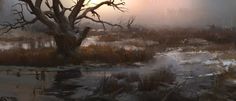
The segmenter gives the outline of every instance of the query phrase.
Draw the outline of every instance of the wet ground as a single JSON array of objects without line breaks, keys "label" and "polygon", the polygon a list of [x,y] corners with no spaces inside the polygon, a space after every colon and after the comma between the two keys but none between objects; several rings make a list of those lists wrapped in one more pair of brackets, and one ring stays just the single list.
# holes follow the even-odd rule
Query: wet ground
[{"label": "wet ground", "polygon": [[23,67],[6,67],[2,66],[1,68],[0,77],[0,97],[4,97],[10,101],[14,99],[17,99],[17,101],[66,101],[74,99],[79,99],[90,94],[90,90],[93,91],[97,86],[99,82],[104,76],[108,76],[112,73],[121,71],[124,69],[115,68],[111,68],[107,69],[103,68],[91,69],[89,68],[94,68],[94,66],[86,66],[86,69],[82,69],[82,74],[80,71],[81,66],[75,67],[66,67],[66,69],[62,69],[62,67],[53,68],[49,68],[45,69],[45,68]]},{"label": "wet ground", "polygon": [[[176,48],[177,47],[168,49],[164,52],[157,52],[153,60],[146,63],[135,63],[132,65],[118,65],[98,64],[80,65],[74,66],[52,67],[40,67],[42,68],[32,67],[4,66],[0,66],[0,101],[75,101],[83,99],[88,96],[93,94],[99,86],[100,83],[104,78],[113,74],[122,73],[136,73],[140,76],[144,76],[162,68],[168,68],[176,75],[177,83],[185,81],[187,82],[183,89],[182,93],[186,96],[191,96],[195,97],[206,90],[210,90],[214,82],[214,78],[218,75],[231,70],[235,69],[236,65],[236,59],[235,61],[236,52],[235,50],[217,51],[213,52],[205,51],[195,51],[191,50],[186,52],[183,48],[189,48],[187,45],[186,47]],[[96,45],[103,45],[105,44],[110,46],[119,47],[123,48],[127,50],[141,50],[148,46],[156,45],[160,44],[158,42],[146,41],[132,39],[112,42],[98,42],[98,37],[88,37],[83,44],[83,46]],[[21,48],[26,49],[44,47],[55,47],[55,43],[50,41],[46,42],[45,41],[41,42],[36,42],[32,44],[31,42],[24,42],[16,44],[11,43],[7,42],[0,42],[0,50],[6,50],[14,48]],[[136,101],[134,97],[125,94],[121,95],[117,98],[120,101]],[[193,40],[188,42],[192,44],[197,44],[201,43],[201,45],[208,46],[209,42],[207,42],[200,40]],[[236,86],[236,78],[233,78],[229,81],[231,82],[230,86]],[[138,46],[133,45],[132,43],[138,43]]]},{"label": "wet ground", "polygon": [[[192,52],[184,52],[180,50],[174,50],[166,52],[160,53],[156,53],[155,58],[148,63],[136,63],[132,66],[118,65],[113,66],[105,64],[95,64],[75,66],[55,67],[40,68],[32,67],[0,66],[0,95],[1,99],[8,99],[5,101],[72,101],[84,98],[89,95],[92,95],[98,86],[100,81],[106,76],[109,76],[115,73],[129,73],[133,72],[137,73],[141,76],[147,74],[149,74],[158,69],[163,67],[166,68],[170,68],[177,76],[177,81],[181,82],[187,79],[190,86],[185,86],[188,87],[184,93],[191,94],[188,96],[193,96],[198,93],[202,91],[202,88],[206,88],[206,89],[212,85],[212,77],[221,73],[225,71],[228,71],[235,67],[236,63],[234,59],[226,58],[224,57],[227,52],[210,52],[206,51]],[[188,93],[193,91],[193,94]],[[236,81],[233,78],[232,81]]]}]

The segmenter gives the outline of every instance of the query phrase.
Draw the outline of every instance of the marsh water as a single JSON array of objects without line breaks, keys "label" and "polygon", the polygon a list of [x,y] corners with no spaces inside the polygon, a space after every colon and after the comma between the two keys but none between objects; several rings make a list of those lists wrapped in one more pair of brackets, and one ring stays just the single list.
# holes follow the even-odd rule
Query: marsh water
[{"label": "marsh water", "polygon": [[[96,90],[100,85],[101,81],[106,77],[108,77],[114,74],[123,73],[135,73],[142,77],[151,73],[157,71],[161,68],[168,68],[175,74],[177,82],[187,81],[187,85],[183,87],[184,91],[182,93],[187,96],[196,96],[200,93],[207,89],[210,89],[214,82],[214,77],[222,73],[227,72],[235,68],[236,64],[236,60],[233,58],[236,54],[236,50],[218,51],[184,51],[185,48],[189,48],[189,45],[184,47],[169,48],[162,52],[156,52],[154,58],[148,62],[143,63],[139,62],[131,64],[114,65],[104,64],[90,64],[73,65],[53,67],[39,67],[17,66],[0,66],[0,101],[77,101],[83,99],[88,96],[93,95]],[[88,37],[81,46],[87,46],[96,44],[103,45],[109,45],[123,48],[127,50],[139,50],[145,47],[139,47],[128,45],[126,44],[134,42],[139,44],[152,45],[158,45],[158,42],[134,40],[130,39],[126,40],[111,42],[98,42],[98,37]],[[9,42],[0,42],[0,50],[8,50],[14,48],[30,49],[34,48],[47,47],[55,47],[55,42],[48,40],[50,41],[28,42],[13,43]],[[134,97],[122,94],[126,96],[119,95],[117,99],[120,101],[136,101]],[[229,83],[236,86],[236,79],[232,78]],[[206,44],[205,40],[203,43]],[[199,40],[196,41],[199,43]]]},{"label": "marsh water", "polygon": [[[1,67],[0,78],[0,95],[1,97],[9,100],[10,101],[14,99],[17,99],[17,101],[65,101],[82,98],[90,94],[92,90],[96,89],[97,86],[100,80],[105,76],[109,76],[111,73],[116,72],[122,71],[122,69],[120,68],[111,68],[107,67],[105,68],[101,67],[94,69],[90,69],[98,66],[94,66],[90,65],[92,66],[79,66],[57,67],[38,68],[32,67],[13,67],[3,66]],[[80,70],[81,68],[82,72],[81,74]]]},{"label": "marsh water", "polygon": [[[194,79],[194,82],[190,80],[191,85],[186,92],[196,92],[201,91],[200,87],[204,86],[206,88],[211,86],[212,82],[211,77],[220,73],[228,70],[236,65],[236,61],[233,59],[226,59],[221,58],[223,55],[228,53],[203,51],[195,52],[183,52],[177,49],[168,52],[156,53],[153,60],[147,63],[135,63],[132,66],[128,65],[116,65],[100,64],[80,65],[74,66],[52,67],[42,67],[40,68],[36,67],[2,66],[0,68],[0,92],[1,100],[5,101],[72,101],[82,99],[88,95],[92,95],[94,90],[99,86],[99,83],[104,77],[109,76],[115,73],[129,73],[133,72],[137,73],[141,76],[152,72],[162,67],[169,68],[175,73],[179,82],[188,79]],[[235,80],[232,80],[232,83],[236,84]]]}]

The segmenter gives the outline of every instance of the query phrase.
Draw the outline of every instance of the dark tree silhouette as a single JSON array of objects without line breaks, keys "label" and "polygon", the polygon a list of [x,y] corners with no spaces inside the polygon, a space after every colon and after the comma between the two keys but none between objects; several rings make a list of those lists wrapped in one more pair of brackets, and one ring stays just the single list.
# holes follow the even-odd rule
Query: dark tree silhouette
[{"label": "dark tree silhouette", "polygon": [[1,12],[4,1],[2,0],[0,0],[0,12]]},{"label": "dark tree silhouette", "polygon": [[[46,33],[54,37],[56,44],[57,48],[57,52],[65,57],[67,57],[74,56],[76,52],[75,51],[81,44],[82,42],[86,37],[91,27],[87,27],[82,30],[79,25],[80,21],[84,19],[91,20],[91,21],[103,24],[104,27],[105,25],[106,24],[112,26],[118,26],[120,25],[110,23],[102,20],[96,10],[101,7],[104,6],[110,6],[122,12],[124,12],[124,8],[122,6],[126,3],[121,0],[118,1],[120,2],[115,2],[115,0],[109,0],[101,2],[91,7],[89,4],[91,0],[76,0],[75,4],[69,8],[65,6],[64,6],[63,2],[60,2],[63,0],[19,0],[17,1],[21,1],[15,5],[19,9],[13,9],[14,13],[18,18],[15,20],[18,22],[11,24],[13,23],[4,23],[0,25],[4,28],[4,33],[6,33],[13,29],[22,28],[23,28],[27,25],[32,24],[38,21],[42,23],[48,27],[51,31],[53,33]],[[26,10],[31,14],[35,16],[33,19],[29,20],[24,16],[24,11]],[[93,17],[90,17],[89,14],[93,14]],[[47,8],[42,8],[44,4]]]},{"label": "dark tree silhouette", "polygon": [[128,30],[132,30],[132,26],[135,20],[135,17],[133,16],[129,18],[127,22],[127,26]]}]

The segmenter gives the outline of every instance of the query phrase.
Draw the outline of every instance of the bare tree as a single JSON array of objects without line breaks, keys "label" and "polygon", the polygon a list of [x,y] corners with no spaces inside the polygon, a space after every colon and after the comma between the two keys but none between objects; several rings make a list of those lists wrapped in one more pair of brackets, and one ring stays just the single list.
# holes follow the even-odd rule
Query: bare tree
[{"label": "bare tree", "polygon": [[[74,5],[68,8],[63,4],[62,0],[19,0],[17,1],[21,1],[15,5],[19,9],[14,9],[14,14],[19,17],[16,20],[17,22],[13,24],[11,23],[5,23],[1,24],[6,31],[4,32],[6,33],[13,29],[22,28],[23,28],[27,25],[32,24],[38,21],[42,23],[48,27],[51,31],[53,33],[47,33],[50,35],[54,37],[57,47],[57,52],[62,55],[66,57],[72,56],[75,54],[75,50],[80,46],[82,42],[86,37],[91,27],[87,27],[82,30],[81,29],[79,25],[80,21],[84,19],[90,20],[94,22],[101,23],[105,28],[105,24],[112,26],[118,26],[120,25],[110,23],[102,20],[96,10],[101,7],[104,6],[110,6],[122,12],[124,12],[124,8],[122,7],[125,3],[124,1],[120,0],[119,2],[115,2],[115,0],[107,0],[99,3],[91,7],[89,4],[91,0],[78,0],[74,1]],[[31,14],[35,16],[33,19],[29,20],[25,18],[24,13],[25,9],[26,10]],[[46,6],[47,10],[46,11],[44,7],[42,9],[43,5]],[[89,14],[93,14],[93,17],[90,17]]]},{"label": "bare tree", "polygon": [[129,18],[127,22],[127,25],[126,25],[128,29],[128,30],[132,30],[132,26],[135,20],[135,17],[133,16]]}]

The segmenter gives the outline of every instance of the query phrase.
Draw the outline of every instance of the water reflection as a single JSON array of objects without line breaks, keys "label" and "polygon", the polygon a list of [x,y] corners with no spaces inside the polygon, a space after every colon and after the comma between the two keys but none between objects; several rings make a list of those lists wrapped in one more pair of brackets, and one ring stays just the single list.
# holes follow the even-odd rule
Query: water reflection
[{"label": "water reflection", "polygon": [[6,69],[6,70],[1,72],[0,75],[0,97],[12,97],[17,99],[17,101],[44,101],[39,99],[45,96],[41,96],[44,95],[47,88],[50,88],[51,84],[52,86],[53,79],[53,75],[55,75],[55,73],[51,72],[47,72],[43,70],[36,70],[34,71],[22,69],[18,69],[14,68],[15,69]]},{"label": "water reflection", "polygon": [[52,71],[42,68],[38,69],[38,68],[32,70],[32,69],[19,68],[15,67],[17,68],[8,69],[0,68],[2,69],[0,73],[0,97],[12,97],[17,99],[17,101],[56,101],[60,100],[64,101],[70,101],[74,99],[70,98],[70,96],[74,94],[76,88],[80,87],[82,87],[74,84],[69,84],[68,85],[67,80],[74,78],[80,78],[82,73],[81,74],[80,69],[60,70],[50,70]]},{"label": "water reflection", "polygon": [[[54,82],[50,88],[46,90],[46,95],[50,95],[55,96],[58,98],[62,99],[66,101],[69,101],[74,100],[69,97],[74,94],[76,89],[76,88],[81,87],[74,84],[69,84],[65,81],[73,78],[79,78],[81,75],[81,73],[79,69],[69,69],[71,70],[67,70],[57,71],[56,73]],[[41,76],[43,76],[42,74]]]}]

